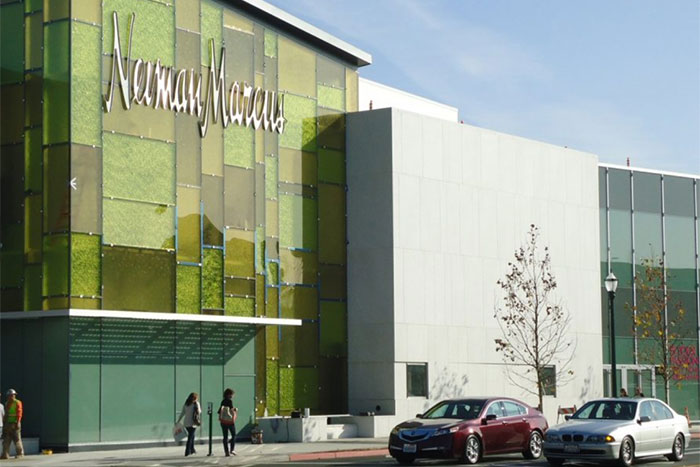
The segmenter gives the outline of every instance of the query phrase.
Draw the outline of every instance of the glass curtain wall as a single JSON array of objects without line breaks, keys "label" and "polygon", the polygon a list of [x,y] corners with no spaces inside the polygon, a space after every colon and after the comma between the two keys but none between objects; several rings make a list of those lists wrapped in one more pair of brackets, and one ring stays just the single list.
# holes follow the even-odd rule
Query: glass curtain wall
[{"label": "glass curtain wall", "polygon": [[[674,380],[670,386],[670,403],[681,414],[687,408],[692,419],[700,418],[700,387],[698,382],[698,305],[700,298],[698,259],[698,203],[698,179],[623,169],[599,167],[601,247],[601,285],[604,363],[609,364],[609,322],[608,297],[604,287],[604,279],[611,270],[620,279],[615,301],[616,330],[615,335],[617,363],[633,368],[656,362],[643,362],[640,349],[651,344],[649,340],[640,338],[635,331],[634,318],[635,308],[643,310],[645,305],[640,298],[634,279],[635,275],[644,275],[644,260],[653,259],[663,262],[670,298],[664,319],[682,323],[679,329],[682,338],[672,350],[672,364],[688,367],[685,377]],[[648,395],[653,392],[662,399],[666,396],[662,377],[655,374],[655,388],[650,387],[651,379],[647,372],[629,371],[628,380],[632,391],[637,384]]]},{"label": "glass curtain wall", "polygon": [[[294,318],[303,319],[302,327],[259,329],[256,338],[256,410],[260,416],[266,407],[271,414],[304,407],[327,412],[346,411],[347,366],[345,124],[345,112],[357,110],[357,74],[355,68],[252,18],[221,1],[105,0],[101,2],[25,0],[1,4],[2,90],[2,311],[72,308]],[[213,39],[219,65],[221,46],[226,48],[226,86],[238,81],[284,93],[286,127],[283,134],[212,122],[205,138],[199,138],[196,116],[134,104],[125,111],[118,90],[110,113],[105,113],[101,102],[110,81],[113,45],[112,12],[118,13],[122,50],[126,55],[129,15],[135,13],[131,57],[202,72],[205,93],[210,62],[209,39]]]}]

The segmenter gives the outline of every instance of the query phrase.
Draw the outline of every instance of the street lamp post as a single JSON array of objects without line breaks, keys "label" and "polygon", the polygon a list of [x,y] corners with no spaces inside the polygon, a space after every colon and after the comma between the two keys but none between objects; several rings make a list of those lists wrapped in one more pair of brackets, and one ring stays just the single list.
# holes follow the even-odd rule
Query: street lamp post
[{"label": "street lamp post", "polygon": [[616,362],[615,339],[614,305],[615,294],[618,284],[618,280],[614,274],[611,271],[605,279],[605,288],[608,293],[609,315],[609,321],[610,325],[609,334],[610,349],[611,371],[611,397],[617,397]]}]

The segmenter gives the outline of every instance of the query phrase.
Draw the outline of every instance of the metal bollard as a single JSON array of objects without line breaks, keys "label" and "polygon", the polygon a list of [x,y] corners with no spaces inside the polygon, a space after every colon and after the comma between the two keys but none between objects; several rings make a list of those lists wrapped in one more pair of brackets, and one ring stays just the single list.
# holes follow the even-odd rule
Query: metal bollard
[{"label": "metal bollard", "polygon": [[212,431],[213,409],[213,403],[208,401],[209,428],[209,450],[207,456],[212,456]]}]

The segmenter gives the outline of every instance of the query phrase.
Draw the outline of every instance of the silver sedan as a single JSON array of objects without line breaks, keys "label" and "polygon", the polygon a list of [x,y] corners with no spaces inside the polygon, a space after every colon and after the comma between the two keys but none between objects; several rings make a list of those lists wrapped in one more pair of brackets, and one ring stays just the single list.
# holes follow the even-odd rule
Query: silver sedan
[{"label": "silver sedan", "polygon": [[622,466],[630,466],[636,458],[655,456],[665,456],[672,461],[680,461],[691,439],[688,423],[685,417],[679,415],[666,404],[656,399],[646,398],[635,399],[625,398],[615,399],[611,398],[591,401],[585,404],[562,424],[550,428],[546,434],[544,444],[544,454],[551,465],[560,466],[566,459],[589,460],[618,460]]}]

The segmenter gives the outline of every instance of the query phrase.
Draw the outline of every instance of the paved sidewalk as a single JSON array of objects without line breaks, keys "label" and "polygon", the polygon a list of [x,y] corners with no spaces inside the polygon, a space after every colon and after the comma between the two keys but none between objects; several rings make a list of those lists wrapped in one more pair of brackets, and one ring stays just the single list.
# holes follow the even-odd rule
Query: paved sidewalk
[{"label": "paved sidewalk", "polygon": [[333,440],[310,443],[285,443],[254,445],[247,443],[236,443],[237,456],[224,457],[222,445],[218,442],[213,445],[213,457],[207,457],[208,445],[196,445],[197,455],[184,457],[184,446],[101,451],[45,455],[33,455],[17,460],[0,461],[0,466],[82,466],[86,467],[127,466],[141,467],[150,466],[234,465],[285,462],[289,461],[366,456],[374,456],[387,454],[387,438]]}]

